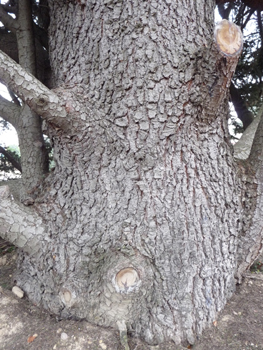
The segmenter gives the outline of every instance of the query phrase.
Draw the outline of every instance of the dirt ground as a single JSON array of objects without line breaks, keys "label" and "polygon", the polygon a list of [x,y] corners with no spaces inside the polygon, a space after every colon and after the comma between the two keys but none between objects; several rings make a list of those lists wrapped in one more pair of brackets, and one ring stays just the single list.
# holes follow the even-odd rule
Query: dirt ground
[{"label": "dirt ground", "polygon": [[[38,308],[29,302],[26,297],[20,299],[11,292],[12,286],[12,277],[15,267],[16,251],[11,247],[4,247],[0,245],[0,350],[21,350],[25,349],[40,350],[99,350],[103,349],[114,350],[126,350],[120,341],[119,333],[114,330],[94,326],[85,321],[59,320],[45,311]],[[157,346],[150,346],[131,336],[128,340],[130,350],[181,350],[185,349],[204,350],[263,350],[263,275],[260,271],[262,267],[260,262],[256,264],[254,273],[247,274],[242,285],[238,286],[236,294],[229,301],[225,309],[221,313],[210,329],[206,330],[194,346],[177,346],[173,343],[168,343]]]}]

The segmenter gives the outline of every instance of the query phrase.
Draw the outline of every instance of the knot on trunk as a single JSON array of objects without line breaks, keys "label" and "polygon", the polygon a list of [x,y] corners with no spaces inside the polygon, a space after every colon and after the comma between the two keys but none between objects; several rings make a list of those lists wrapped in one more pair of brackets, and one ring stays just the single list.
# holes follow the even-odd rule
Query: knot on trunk
[{"label": "knot on trunk", "polygon": [[242,33],[239,27],[233,23],[229,22],[229,21],[224,19],[217,24],[215,28],[215,39],[219,49],[224,55],[230,56],[234,56],[238,55],[241,51],[242,50],[243,42]]}]

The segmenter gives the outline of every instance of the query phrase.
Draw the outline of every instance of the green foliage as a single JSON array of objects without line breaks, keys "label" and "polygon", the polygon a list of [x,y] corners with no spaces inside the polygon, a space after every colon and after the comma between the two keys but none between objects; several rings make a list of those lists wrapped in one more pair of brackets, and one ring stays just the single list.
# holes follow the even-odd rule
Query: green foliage
[{"label": "green foliage", "polygon": [[[0,171],[3,172],[9,173],[13,173],[15,172],[15,168],[6,155],[2,153],[0,153]],[[5,149],[8,153],[14,160],[20,164],[20,151],[18,146],[14,145],[6,148]]]},{"label": "green foliage", "polygon": [[253,273],[262,273],[263,271],[263,265],[262,261],[258,260],[257,259],[251,267],[250,270]]},{"label": "green foliage", "polygon": [[241,0],[233,2],[230,14],[230,19],[240,26],[243,32],[244,38],[243,50],[233,79],[234,84],[238,88],[241,95],[245,101],[249,110],[256,113],[263,101],[263,34],[262,23],[263,17],[262,12],[252,9],[245,5]]},{"label": "green foliage", "polygon": [[[2,152],[1,151],[2,147],[0,147],[0,172],[11,173],[18,173],[19,169],[13,164],[18,163],[20,166],[20,152],[19,147],[15,145],[11,145],[3,149],[8,153],[8,156]],[[48,157],[49,167],[50,171],[54,167],[53,154],[53,150],[50,141],[47,137],[44,138],[45,146],[48,152]],[[14,161],[15,162],[11,162],[9,157],[11,157]]]},{"label": "green foliage", "polygon": [[4,130],[8,130],[9,129],[9,125],[8,122],[1,118],[0,119],[0,129]]},{"label": "green foliage", "polygon": [[46,149],[48,153],[48,158],[49,170],[53,169],[55,166],[55,164],[53,158],[53,150],[50,140],[47,136],[44,135],[44,140]]}]

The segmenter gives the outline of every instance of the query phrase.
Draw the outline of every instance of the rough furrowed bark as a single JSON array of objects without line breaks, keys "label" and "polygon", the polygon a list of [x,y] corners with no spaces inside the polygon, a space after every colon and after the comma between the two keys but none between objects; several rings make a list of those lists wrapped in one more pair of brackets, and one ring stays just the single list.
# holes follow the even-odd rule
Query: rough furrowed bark
[{"label": "rough furrowed bark", "polygon": [[[213,40],[213,7],[211,2],[197,1],[173,2],[168,1],[146,2],[133,0],[129,2],[109,1],[94,1],[79,3],[55,1],[50,2],[51,17],[50,34],[53,39],[50,43],[51,64],[59,87],[55,94],[65,100],[70,96],[67,112],[76,122],[73,132],[53,125],[51,111],[46,117],[49,134],[54,146],[55,169],[43,183],[33,206],[45,221],[47,238],[40,254],[30,256],[21,253],[16,281],[32,300],[60,316],[83,318],[100,325],[115,327],[125,325],[128,331],[153,344],[172,339],[177,343],[186,340],[192,344],[199,333],[213,321],[235,289],[236,255],[242,214],[240,197],[241,187],[236,171],[231,146],[226,137],[227,131],[226,90],[238,58],[240,47],[233,53],[219,51]],[[223,27],[229,30],[233,26],[224,22]],[[187,18],[186,13],[191,13],[191,21]]]},{"label": "rough furrowed bark", "polygon": [[9,190],[9,186],[0,186],[0,198],[1,202],[0,209],[0,233],[1,237],[17,246],[30,255],[33,255],[41,250],[41,244],[43,243],[44,237],[45,227],[41,218],[32,210],[16,203],[13,198]]},{"label": "rough furrowed bark", "polygon": [[[242,175],[243,193],[242,197],[243,213],[243,225],[240,237],[238,251],[238,267],[236,275],[240,283],[241,282],[243,273],[250,267],[262,251],[263,247],[263,234],[262,229],[263,225],[262,216],[263,195],[262,197],[263,190],[262,186],[263,180],[262,156],[261,154],[263,138],[263,124],[262,120],[263,112],[263,107],[261,107],[257,117],[248,129],[246,135],[239,141],[241,145],[236,145],[236,150],[239,150],[242,159],[243,154],[247,154],[247,160],[242,160]],[[246,152],[246,147],[249,150]]]}]

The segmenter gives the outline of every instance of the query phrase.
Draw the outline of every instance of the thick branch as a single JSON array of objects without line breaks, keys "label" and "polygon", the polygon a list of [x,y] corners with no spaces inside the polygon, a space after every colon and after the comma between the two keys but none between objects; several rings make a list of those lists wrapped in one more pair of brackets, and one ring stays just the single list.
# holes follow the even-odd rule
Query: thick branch
[{"label": "thick branch", "polygon": [[15,160],[9,152],[5,150],[1,145],[0,148],[0,153],[2,153],[8,160],[13,166],[14,167],[22,173],[22,169],[20,163]]},{"label": "thick branch", "polygon": [[254,126],[257,121],[258,125],[254,138],[249,158],[246,163],[246,174],[243,179],[244,183],[244,202],[243,209],[244,207],[243,218],[244,216],[243,225],[243,232],[241,233],[238,248],[238,267],[236,275],[240,280],[243,272],[248,269],[260,253],[262,251],[263,243],[263,197],[263,156],[262,152],[263,142],[263,106],[259,112],[257,117],[251,125],[247,129],[244,134],[248,132],[250,128]]},{"label": "thick branch", "polygon": [[16,127],[16,124],[17,120],[19,117],[21,110],[19,106],[7,100],[3,97],[0,94],[0,117],[1,117],[5,120],[10,123],[15,127]]},{"label": "thick branch", "polygon": [[206,112],[210,117],[217,116],[218,109],[225,98],[231,83],[231,79],[235,71],[236,67],[242,48],[242,34],[239,28],[234,24],[226,20],[223,20],[217,24],[215,30],[215,43],[211,50],[208,50],[208,57],[207,59],[210,63],[211,80],[208,82],[209,86],[207,86],[208,92],[206,100]]},{"label": "thick branch", "polygon": [[2,6],[1,4],[0,6],[0,20],[4,25],[6,28],[15,33],[19,26],[18,25],[17,21],[11,16],[6,12]]},{"label": "thick branch", "polygon": [[19,0],[18,7],[19,11],[17,20],[19,25],[19,31],[16,32],[19,60],[19,64],[24,68],[30,73],[36,76],[36,71],[35,48],[35,42],[33,32],[33,24],[32,17],[31,0]]},{"label": "thick branch", "polygon": [[260,117],[256,117],[251,124],[247,127],[239,141],[234,145],[234,155],[236,159],[245,160],[249,157],[253,141],[255,137],[256,130],[257,130],[260,119]]},{"label": "thick branch", "polygon": [[4,239],[12,243],[16,246],[23,249],[26,252],[33,254],[41,249],[41,242],[46,229],[41,218],[32,210],[28,207],[24,207],[18,204],[13,200],[9,190],[9,186],[0,186],[0,236]]},{"label": "thick branch", "polygon": [[24,102],[28,104],[30,108],[43,118],[63,129],[68,131],[72,129],[72,121],[66,110],[66,101],[61,101],[57,95],[50,90],[31,74],[30,74],[18,64],[1,51],[0,52],[0,81],[13,90]]}]

